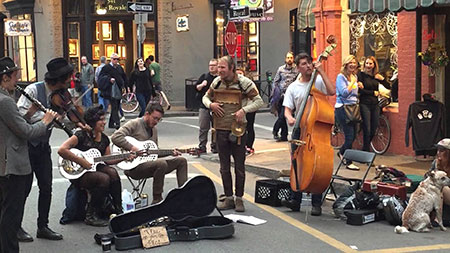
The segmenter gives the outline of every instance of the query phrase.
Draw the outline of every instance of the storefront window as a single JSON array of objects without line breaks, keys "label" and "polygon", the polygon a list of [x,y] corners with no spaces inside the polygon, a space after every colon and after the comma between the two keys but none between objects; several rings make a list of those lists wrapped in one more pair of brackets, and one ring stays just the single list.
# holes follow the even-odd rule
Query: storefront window
[{"label": "storefront window", "polygon": [[70,0],[72,1],[68,1],[68,7],[67,14],[70,15],[76,15],[80,14],[80,9],[82,5],[81,4],[81,0]]},{"label": "storefront window", "polygon": [[123,22],[119,21],[118,26],[119,24],[119,40],[123,40],[125,39],[125,35],[124,26]]},{"label": "storefront window", "polygon": [[[102,31],[103,40],[106,41],[111,41],[112,39],[112,33],[111,22],[107,21],[97,21],[96,24],[96,39],[98,42],[100,33],[99,28],[100,30],[100,22],[101,24],[102,28],[101,32]],[[123,23],[119,23],[119,38],[120,36],[120,24],[122,24],[122,35],[124,38],[123,27]]]},{"label": "storefront window", "polygon": [[155,45],[155,28],[154,21],[150,21],[145,25],[146,27],[146,39],[144,40],[143,47],[142,55],[144,59],[151,55],[155,56],[156,58]]},{"label": "storefront window", "polygon": [[[22,70],[20,72],[19,81],[24,82],[35,82],[36,80],[35,48],[34,41],[34,34],[32,33],[27,36],[7,36],[7,48],[8,53],[7,53]],[[30,20],[32,22],[30,14],[25,14],[12,17],[12,19],[26,20]]]},{"label": "storefront window", "polygon": [[72,22],[68,23],[68,34],[69,60],[73,65],[79,69],[80,50],[79,31],[79,23],[77,22]]},{"label": "storefront window", "polygon": [[[237,67],[245,70],[248,77],[252,77],[255,80],[259,78],[259,22],[255,21],[240,21],[235,23],[237,31],[237,46],[235,54],[233,56],[236,60]],[[215,11],[215,50],[214,54],[217,59],[225,55],[228,55],[224,42],[224,36],[227,22],[230,22],[225,19],[224,8],[217,8]]]},{"label": "storefront window", "polygon": [[387,76],[391,75],[393,69],[397,69],[397,16],[393,13],[385,13],[383,14],[364,14],[350,17],[350,52],[355,55],[360,62],[362,64],[367,56],[375,56],[379,64],[380,73]]}]

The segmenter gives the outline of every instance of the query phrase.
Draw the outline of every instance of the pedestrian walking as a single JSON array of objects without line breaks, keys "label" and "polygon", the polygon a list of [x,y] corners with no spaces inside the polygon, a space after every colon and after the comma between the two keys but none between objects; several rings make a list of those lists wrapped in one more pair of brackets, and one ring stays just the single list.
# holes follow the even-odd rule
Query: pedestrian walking
[{"label": "pedestrian walking", "polygon": [[[284,112],[283,102],[285,93],[288,87],[296,78],[298,74],[296,66],[294,62],[294,54],[291,52],[287,52],[285,59],[285,64],[279,67],[276,74],[273,82],[273,86],[271,106],[275,108],[272,110],[277,112],[277,119],[273,127],[273,138],[278,141],[287,141],[288,132],[288,128]],[[281,136],[277,135],[281,129]]]}]

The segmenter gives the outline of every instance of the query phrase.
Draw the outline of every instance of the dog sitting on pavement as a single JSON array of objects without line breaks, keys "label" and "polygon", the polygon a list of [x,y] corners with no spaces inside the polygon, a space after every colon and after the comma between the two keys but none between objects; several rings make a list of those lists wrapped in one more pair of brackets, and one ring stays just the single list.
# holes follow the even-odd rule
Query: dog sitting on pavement
[{"label": "dog sitting on pavement", "polygon": [[446,232],[446,228],[443,226],[442,217],[442,208],[443,204],[442,191],[445,186],[450,186],[450,179],[444,171],[432,170],[427,173],[427,178],[419,184],[418,188],[414,191],[406,208],[402,215],[402,226],[396,226],[394,231],[399,234],[406,233],[410,230],[418,232],[428,232],[431,227],[432,229],[430,215],[434,210],[436,214],[436,220],[441,230]]}]

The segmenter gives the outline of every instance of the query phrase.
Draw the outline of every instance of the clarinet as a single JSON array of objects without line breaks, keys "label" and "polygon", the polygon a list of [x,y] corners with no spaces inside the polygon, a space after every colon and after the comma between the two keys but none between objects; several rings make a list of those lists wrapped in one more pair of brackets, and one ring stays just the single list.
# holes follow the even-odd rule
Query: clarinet
[{"label": "clarinet", "polygon": [[[39,101],[28,94],[24,89],[17,85],[16,84],[16,89],[36,106],[38,107],[38,109],[44,112],[47,112],[48,109],[41,104],[40,101]],[[70,138],[73,134],[72,131],[65,126],[63,122],[62,122],[56,118],[54,118],[53,122],[67,133]]]}]

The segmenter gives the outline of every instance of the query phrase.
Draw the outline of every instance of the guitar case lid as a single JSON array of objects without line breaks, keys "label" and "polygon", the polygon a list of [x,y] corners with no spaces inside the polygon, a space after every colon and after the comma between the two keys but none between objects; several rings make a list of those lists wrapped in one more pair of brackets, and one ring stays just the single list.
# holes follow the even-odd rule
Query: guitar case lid
[{"label": "guitar case lid", "polygon": [[133,230],[137,227],[145,225],[154,220],[166,216],[173,220],[181,221],[182,220],[193,217],[203,217],[212,213],[216,207],[217,201],[217,196],[214,184],[211,179],[205,176],[196,176],[187,181],[184,185],[179,188],[176,188],[169,191],[166,198],[162,202],[129,212],[118,215],[112,218],[109,223],[109,228],[112,233],[117,234],[126,233]]}]

